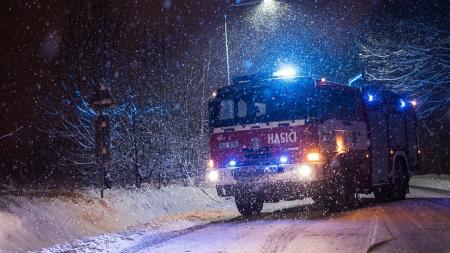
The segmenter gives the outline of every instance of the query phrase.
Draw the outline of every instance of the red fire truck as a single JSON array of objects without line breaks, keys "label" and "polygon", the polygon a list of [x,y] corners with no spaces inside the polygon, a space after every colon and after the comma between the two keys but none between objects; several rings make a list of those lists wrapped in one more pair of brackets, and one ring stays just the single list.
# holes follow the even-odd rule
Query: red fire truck
[{"label": "red fire truck", "polygon": [[221,88],[215,93],[209,103],[209,109],[211,133],[210,140],[210,159],[206,173],[207,180],[215,186],[220,197],[234,196],[237,208],[242,215],[251,215],[260,213],[264,202],[276,202],[282,200],[293,200],[311,197],[314,201],[331,206],[347,208],[352,205],[357,195],[374,193],[376,199],[385,200],[396,200],[403,199],[409,190],[409,179],[418,166],[418,150],[416,127],[415,102],[406,100],[387,90],[380,83],[366,82],[360,76],[354,78],[346,85],[330,82],[324,79],[316,80],[309,77],[296,76],[290,72],[278,72],[271,75],[253,75],[234,78],[232,85]]}]

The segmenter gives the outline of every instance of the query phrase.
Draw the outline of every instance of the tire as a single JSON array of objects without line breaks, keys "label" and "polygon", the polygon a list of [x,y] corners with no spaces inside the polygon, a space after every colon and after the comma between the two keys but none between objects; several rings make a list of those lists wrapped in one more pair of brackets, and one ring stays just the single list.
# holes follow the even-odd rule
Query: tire
[{"label": "tire", "polygon": [[384,186],[380,186],[376,188],[373,192],[376,200],[380,202],[384,202],[392,200],[392,188],[390,185],[386,185]]},{"label": "tire", "polygon": [[344,166],[339,168],[333,177],[332,182],[328,187],[328,189],[324,196],[317,198],[317,202],[327,208],[333,210],[344,210],[351,209],[354,205],[356,201],[356,195],[353,183],[351,171],[350,167]]},{"label": "tire", "polygon": [[263,206],[263,200],[259,197],[257,193],[246,189],[240,189],[236,191],[235,196],[235,200],[236,206],[238,210],[241,214],[243,216],[251,216],[260,214],[262,210]]},{"label": "tire", "polygon": [[328,198],[328,195],[324,193],[321,194],[323,195],[317,195],[311,196],[311,197],[316,204],[317,205],[321,207],[325,207],[329,205],[327,204],[330,202]]},{"label": "tire", "polygon": [[395,164],[395,177],[393,189],[393,200],[401,200],[405,199],[409,186],[409,180],[407,172],[407,166],[405,160],[402,158],[397,158]]},{"label": "tire", "polygon": [[352,182],[350,178],[349,172],[345,171],[344,177],[337,181],[336,188],[335,198],[334,199],[337,207],[338,207],[345,210],[347,209],[351,209],[355,203],[356,200],[354,188],[352,184]]},{"label": "tire", "polygon": [[384,202],[386,201],[401,200],[405,199],[407,192],[409,188],[409,180],[407,172],[407,168],[405,160],[403,158],[399,158],[395,160],[394,170],[395,174],[394,183],[391,185],[386,185],[378,187],[374,191],[374,195],[376,200]]}]

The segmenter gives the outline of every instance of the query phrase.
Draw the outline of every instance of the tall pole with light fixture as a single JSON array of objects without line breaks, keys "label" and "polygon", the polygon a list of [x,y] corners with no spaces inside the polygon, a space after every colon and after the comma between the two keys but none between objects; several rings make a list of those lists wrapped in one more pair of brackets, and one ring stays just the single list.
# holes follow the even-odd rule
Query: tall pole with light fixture
[{"label": "tall pole with light fixture", "polygon": [[274,0],[258,0],[260,1],[255,1],[246,3],[238,4],[232,4],[227,7],[224,12],[224,25],[225,45],[226,57],[227,77],[227,83],[228,87],[231,83],[230,76],[230,59],[229,54],[228,39],[227,20],[228,12],[234,7],[250,6],[273,1]]},{"label": "tall pole with light fixture", "polygon": [[224,14],[224,22],[225,44],[226,58],[227,76],[227,85],[230,86],[230,72],[229,57],[228,40],[227,23],[227,12],[226,12],[229,8],[233,6],[234,5],[232,5],[228,7]]}]

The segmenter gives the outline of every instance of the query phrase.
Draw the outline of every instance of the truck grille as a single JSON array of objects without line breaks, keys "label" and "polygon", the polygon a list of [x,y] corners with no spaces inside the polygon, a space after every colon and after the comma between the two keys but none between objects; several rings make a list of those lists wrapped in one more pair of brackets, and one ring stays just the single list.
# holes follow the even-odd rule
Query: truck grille
[{"label": "truck grille", "polygon": [[272,155],[269,153],[257,153],[253,154],[246,154],[245,157],[247,159],[259,159],[270,158]]},{"label": "truck grille", "polygon": [[259,178],[263,176],[269,176],[278,173],[283,173],[284,171],[285,170],[281,167],[277,166],[251,166],[247,167],[244,167],[233,170],[232,174],[235,180],[240,181],[255,179]]}]

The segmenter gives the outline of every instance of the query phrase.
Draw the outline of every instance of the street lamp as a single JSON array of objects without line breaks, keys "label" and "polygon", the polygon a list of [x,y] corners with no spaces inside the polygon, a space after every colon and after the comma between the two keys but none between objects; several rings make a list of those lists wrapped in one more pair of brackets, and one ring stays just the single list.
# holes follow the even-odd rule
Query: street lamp
[{"label": "street lamp", "polygon": [[275,0],[263,0],[262,3],[266,5],[272,4],[274,1]]},{"label": "street lamp", "polygon": [[231,9],[235,7],[250,6],[261,4],[268,5],[274,2],[274,0],[260,0],[258,1],[254,1],[246,3],[234,4],[229,5],[225,10],[224,13],[224,24],[225,44],[226,57],[227,71],[227,81],[228,87],[230,84],[230,68],[229,53],[228,40],[227,21],[227,17],[228,13]]}]

